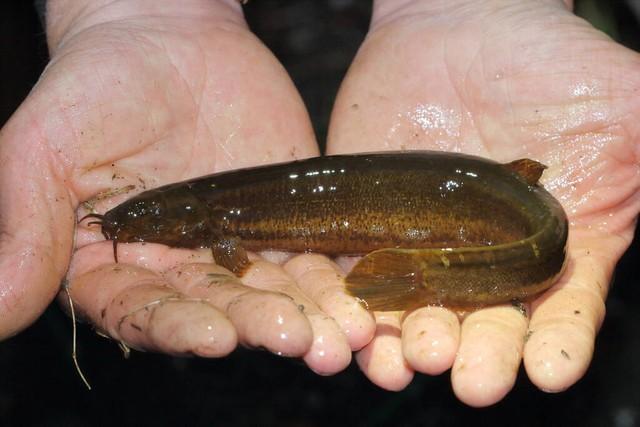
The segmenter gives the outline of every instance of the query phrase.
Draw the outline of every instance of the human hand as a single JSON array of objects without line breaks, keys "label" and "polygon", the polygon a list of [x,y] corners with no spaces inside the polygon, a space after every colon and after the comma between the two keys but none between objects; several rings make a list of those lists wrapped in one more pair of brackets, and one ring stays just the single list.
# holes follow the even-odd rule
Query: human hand
[{"label": "human hand", "polygon": [[534,158],[549,166],[541,182],[562,202],[570,220],[567,269],[557,284],[530,304],[527,317],[508,305],[482,309],[459,319],[456,313],[440,307],[427,307],[408,313],[376,313],[379,329],[373,341],[355,356],[360,367],[373,382],[387,389],[400,390],[410,382],[415,371],[436,375],[450,368],[453,390],[462,401],[474,406],[487,406],[500,400],[513,386],[522,358],[530,380],[544,391],[556,392],[568,388],[584,374],[592,357],[595,336],[604,317],[606,292],[616,263],[632,239],[635,220],[640,208],[640,96],[640,56],[617,44],[571,13],[568,5],[557,0],[512,2],[464,1],[438,2],[376,0],[371,28],[341,88],[333,112],[328,143],[328,153],[392,150],[429,149],[464,152],[506,161],[524,157]]},{"label": "human hand", "polygon": [[[186,2],[67,2],[51,0],[48,5],[47,32],[52,59],[32,93],[2,131],[0,147],[0,216],[2,223],[0,275],[0,338],[11,336],[36,318],[55,295],[65,274],[76,310],[99,330],[131,347],[181,355],[222,356],[233,350],[238,343],[304,359],[312,370],[325,374],[341,370],[350,362],[352,349],[360,348],[371,338],[375,325],[371,316],[340,288],[339,269],[326,261],[318,267],[313,256],[296,256],[280,266],[253,254],[254,264],[240,281],[213,263],[209,250],[180,250],[152,244],[119,245],[119,263],[115,265],[110,242],[104,242],[97,228],[79,224],[74,238],[76,219],[92,209],[103,212],[144,189],[217,171],[318,155],[305,108],[283,69],[248,30],[237,1],[194,0]],[[264,254],[273,261],[278,254]]]}]

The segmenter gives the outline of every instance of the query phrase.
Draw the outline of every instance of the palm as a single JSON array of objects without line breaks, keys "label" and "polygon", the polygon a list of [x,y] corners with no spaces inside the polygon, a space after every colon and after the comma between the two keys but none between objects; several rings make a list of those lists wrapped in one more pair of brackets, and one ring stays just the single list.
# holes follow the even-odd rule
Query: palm
[{"label": "palm", "polygon": [[[413,314],[402,323],[403,335],[395,345],[401,346],[409,363],[404,375],[375,370],[378,358],[375,348],[361,357],[361,366],[380,383],[391,388],[401,387],[411,368],[431,373],[440,372],[453,364],[453,387],[462,399],[478,406],[498,400],[513,384],[522,352],[530,378],[542,388],[553,390],[566,388],[583,374],[590,359],[595,333],[604,314],[604,298],[613,266],[632,238],[633,222],[639,208],[638,144],[640,103],[632,95],[640,86],[638,55],[620,47],[559,6],[544,4],[513,4],[488,13],[484,4],[477,3],[477,10],[455,9],[444,19],[420,12],[420,1],[373,27],[352,67],[336,104],[329,140],[329,152],[368,151],[379,149],[434,149],[472,153],[504,161],[522,157],[536,158],[549,166],[542,183],[563,203],[571,221],[568,268],[558,285],[535,301],[529,326],[512,310],[498,307],[480,311],[466,318],[458,330],[448,313]],[[422,340],[408,341],[409,333],[421,329],[434,331]],[[440,348],[432,348],[432,342],[440,342]],[[400,320],[382,319],[398,325]],[[529,339],[523,347],[525,333]]]},{"label": "palm", "polygon": [[[141,18],[141,22],[114,23],[91,28],[67,39],[53,55],[53,60],[32,95],[6,129],[3,158],[19,168],[26,156],[19,154],[18,134],[45,159],[54,158],[55,173],[45,178],[51,193],[21,191],[12,170],[5,167],[3,215],[9,225],[39,239],[25,239],[19,234],[3,241],[3,249],[16,255],[3,258],[2,285],[13,282],[27,318],[36,315],[53,295],[69,263],[76,206],[82,201],[80,215],[90,208],[101,212],[144,189],[215,171],[316,155],[317,149],[304,107],[283,70],[243,25],[204,16],[197,20]],[[115,266],[109,244],[97,241],[98,231],[80,226],[78,230],[69,275],[71,293],[80,311],[108,334],[132,346],[174,353],[193,353],[209,356],[224,355],[234,348],[236,339],[249,346],[262,346],[279,353],[305,357],[312,368],[321,372],[334,372],[350,361],[350,349],[337,325],[297,288],[289,275],[279,266],[259,260],[241,283],[212,264],[208,251],[169,250],[158,245],[128,245],[119,251],[121,264]],[[27,223],[28,215],[40,201],[43,208],[55,196],[57,210],[44,221]],[[369,339],[373,325],[361,309],[370,325],[355,343]],[[305,257],[290,264],[290,272],[306,265]],[[40,256],[25,259],[25,247]],[[217,288],[211,288],[211,275],[219,279]],[[9,266],[22,262],[17,270]],[[338,347],[338,358],[331,347]],[[42,124],[33,130],[33,122]]]},{"label": "palm", "polygon": [[[83,150],[76,160],[78,174],[73,176],[72,186],[86,190],[78,194],[80,200],[89,200],[85,206],[103,212],[136,191],[221,170],[315,155],[316,149],[305,113],[289,82],[271,57],[244,28],[212,28],[194,31],[192,21],[187,28],[171,21],[157,23],[175,27],[169,34],[145,30],[121,39],[116,30],[104,48],[112,50],[106,56],[100,46],[92,45],[90,50],[77,46],[78,55],[101,55],[93,58],[81,57],[76,61],[96,67],[91,74],[99,76],[100,81],[87,81],[87,88],[78,88],[77,96],[83,97],[83,104],[97,107],[85,113],[96,120],[87,122],[86,117],[71,126],[84,138],[99,135],[92,150]],[[134,246],[121,251],[121,262],[137,265],[130,270],[145,278],[127,281],[110,270],[98,273],[105,286],[115,288],[121,285],[123,293],[139,285],[140,281],[154,280],[155,288],[141,292],[139,299],[129,298],[132,303],[120,316],[129,316],[144,305],[172,299],[176,291],[162,288],[170,284],[164,274],[197,261],[211,262],[207,252],[176,251],[174,256],[168,256],[166,248],[153,245]],[[77,239],[78,251],[73,258],[70,277],[81,309],[90,318],[105,307],[95,301],[95,291],[81,293],[83,278],[96,279],[90,272],[112,259],[108,244],[95,243],[87,246],[97,235],[95,227],[90,231],[80,227]],[[204,355],[224,354],[234,347],[232,332],[216,333],[221,346],[197,343],[202,337],[177,344],[162,334],[152,339],[142,333],[137,337],[101,318],[97,326],[130,345],[177,353],[194,352]],[[209,323],[227,324],[225,318],[199,303],[194,313],[174,322],[198,332]],[[278,127],[285,121],[293,123],[291,139],[282,139]],[[245,59],[247,49],[252,52],[259,67]],[[140,39],[149,41],[141,50]],[[272,101],[279,105],[279,109],[271,109]],[[252,341],[249,345],[271,345]],[[65,63],[55,64],[69,71]],[[264,81],[270,82],[267,90]],[[97,87],[103,90],[90,92]],[[90,126],[97,122],[97,129]]]},{"label": "palm", "polygon": [[[158,26],[173,25],[173,32],[167,33],[147,29],[119,34],[117,28],[100,30],[111,34],[100,36],[98,43],[88,38],[73,40],[65,46],[66,54],[49,69],[44,84],[64,73],[65,78],[74,82],[74,86],[62,88],[60,96],[65,105],[55,111],[69,126],[63,131],[73,135],[60,135],[61,150],[73,153],[73,144],[92,143],[74,154],[73,160],[77,170],[73,175],[72,185],[78,189],[79,198],[84,200],[103,191],[134,184],[139,191],[141,186],[151,187],[219,170],[247,166],[281,159],[314,154],[309,125],[286,78],[279,74],[275,61],[244,28],[192,30],[193,23],[181,25],[170,21],[154,23]],[[306,141],[302,146],[281,139],[274,145],[269,139],[275,139],[271,127],[287,119],[301,123],[292,129]],[[250,95],[263,88],[264,83],[250,73],[266,73],[260,77],[264,79],[274,76],[278,78],[267,91],[270,99]],[[243,56],[242,48],[253,50],[262,69],[255,69]],[[294,99],[283,108],[272,110],[270,104],[288,96]],[[141,46],[140,39],[148,42]]]}]

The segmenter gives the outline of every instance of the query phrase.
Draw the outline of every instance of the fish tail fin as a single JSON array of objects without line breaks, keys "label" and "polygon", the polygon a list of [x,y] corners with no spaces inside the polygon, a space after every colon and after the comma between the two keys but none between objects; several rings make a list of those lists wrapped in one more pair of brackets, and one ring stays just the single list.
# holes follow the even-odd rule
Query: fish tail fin
[{"label": "fish tail fin", "polygon": [[361,259],[353,268],[346,278],[346,289],[351,295],[361,299],[369,310],[378,311],[397,311],[410,309],[419,303],[418,298],[422,286],[423,276],[423,269],[421,264],[409,250],[388,249],[381,249],[368,254]]}]

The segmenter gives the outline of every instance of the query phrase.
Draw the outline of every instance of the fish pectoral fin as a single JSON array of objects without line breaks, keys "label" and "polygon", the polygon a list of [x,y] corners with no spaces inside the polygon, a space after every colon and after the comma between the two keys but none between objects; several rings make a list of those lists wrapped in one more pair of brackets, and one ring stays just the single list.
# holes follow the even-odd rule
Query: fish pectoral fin
[{"label": "fish pectoral fin", "polygon": [[523,158],[501,165],[505,168],[514,172],[520,176],[528,185],[532,186],[537,184],[543,172],[548,167],[543,164],[534,160]]},{"label": "fish pectoral fin", "polygon": [[402,250],[390,248],[378,250],[370,253],[365,256],[354,266],[345,279],[346,289],[351,295],[361,299],[369,310],[378,311],[394,311],[405,310],[419,306],[421,302],[419,296],[423,280],[423,269],[420,263],[414,256],[411,250]]},{"label": "fish pectoral fin", "polygon": [[238,276],[242,276],[250,264],[246,251],[240,244],[240,240],[233,238],[221,238],[212,244],[212,253],[216,264],[223,266]]}]

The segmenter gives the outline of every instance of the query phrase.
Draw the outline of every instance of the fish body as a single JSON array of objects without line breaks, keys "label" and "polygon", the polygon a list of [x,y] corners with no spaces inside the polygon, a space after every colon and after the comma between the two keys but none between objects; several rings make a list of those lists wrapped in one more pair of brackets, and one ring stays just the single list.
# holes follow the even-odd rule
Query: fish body
[{"label": "fish body", "polygon": [[365,255],[346,277],[347,290],[375,310],[398,310],[429,304],[471,307],[525,299],[549,287],[561,271],[564,263],[567,234],[567,220],[561,205],[536,182],[544,166],[530,160],[521,160],[504,165],[474,156],[437,152],[393,152],[350,155],[328,156],[214,174],[146,191],[114,208],[101,217],[103,235],[115,242],[152,242],[187,248],[211,247],[216,261],[239,274],[247,265],[245,249],[256,251],[272,249],[295,252],[315,252],[331,255]]}]

